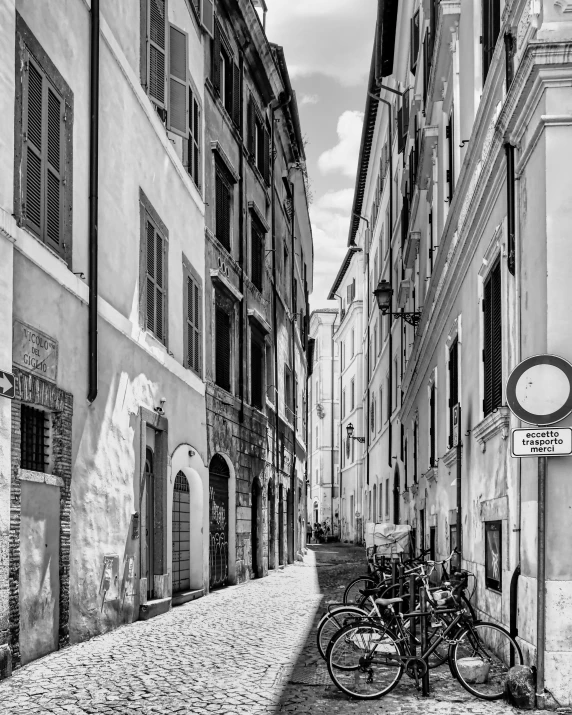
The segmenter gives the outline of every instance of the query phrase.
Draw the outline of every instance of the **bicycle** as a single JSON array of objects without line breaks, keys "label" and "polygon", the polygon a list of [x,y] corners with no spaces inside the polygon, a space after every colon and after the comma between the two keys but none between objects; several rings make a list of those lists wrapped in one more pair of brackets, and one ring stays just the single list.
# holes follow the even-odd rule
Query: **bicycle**
[{"label": "bicycle", "polygon": [[[338,688],[352,697],[366,700],[379,698],[389,693],[397,686],[404,672],[416,681],[416,686],[429,669],[429,659],[441,644],[447,643],[450,672],[467,691],[481,699],[494,700],[502,698],[505,690],[505,678],[511,663],[522,664],[522,653],[517,643],[506,630],[494,623],[473,622],[456,599],[456,595],[453,590],[444,607],[434,608],[430,603],[425,613],[416,612],[396,615],[393,609],[394,604],[402,602],[400,598],[376,599],[377,603],[392,613],[391,625],[395,625],[397,632],[392,631],[387,625],[365,617],[359,623],[346,625],[331,640],[327,650],[326,659],[330,676]],[[434,637],[424,652],[418,656],[411,651],[410,636],[404,626],[404,621],[429,615],[437,626]]]}]

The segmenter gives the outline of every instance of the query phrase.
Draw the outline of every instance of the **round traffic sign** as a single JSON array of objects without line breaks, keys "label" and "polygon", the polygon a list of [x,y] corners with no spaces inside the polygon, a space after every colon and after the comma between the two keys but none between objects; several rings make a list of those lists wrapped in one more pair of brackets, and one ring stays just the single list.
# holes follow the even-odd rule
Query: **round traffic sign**
[{"label": "round traffic sign", "polygon": [[560,421],[572,412],[572,365],[566,360],[560,357],[551,355],[537,355],[524,360],[513,370],[508,379],[506,387],[507,406],[520,419],[530,424],[539,425],[549,425]]}]

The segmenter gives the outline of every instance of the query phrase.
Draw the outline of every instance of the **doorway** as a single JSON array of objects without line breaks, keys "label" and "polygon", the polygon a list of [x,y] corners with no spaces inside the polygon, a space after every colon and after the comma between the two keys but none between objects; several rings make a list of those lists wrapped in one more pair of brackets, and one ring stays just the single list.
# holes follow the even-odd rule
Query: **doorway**
[{"label": "doorway", "polygon": [[283,485],[279,484],[279,492],[278,499],[279,497],[278,510],[278,531],[279,565],[284,565],[284,508],[283,489]]},{"label": "doorway", "polygon": [[251,546],[252,574],[253,578],[259,578],[262,574],[262,560],[260,552],[260,547],[262,543],[261,535],[262,523],[262,513],[261,486],[258,478],[254,478],[251,491]]},{"label": "doorway", "polygon": [[292,489],[288,489],[287,492],[287,563],[293,563],[294,559],[294,497]]},{"label": "doorway", "polygon": [[394,475],[394,482],[393,495],[394,499],[393,508],[393,524],[400,524],[400,482],[399,471],[396,467]]},{"label": "doorway", "polygon": [[209,584],[211,589],[223,587],[228,584],[228,517],[229,495],[229,481],[230,475],[229,468],[224,458],[217,453],[211,460],[209,468],[209,564]]},{"label": "doorway", "polygon": [[275,491],[273,483],[269,481],[268,488],[268,569],[275,569],[275,531],[276,525],[275,502]]},{"label": "doorway", "polygon": [[154,528],[154,498],[155,486],[154,463],[154,453],[150,446],[146,446],[146,453],[144,479],[145,519],[145,549],[144,572],[143,577],[147,579],[147,599],[153,599],[154,574],[154,553],[155,549]]},{"label": "doorway", "polygon": [[173,543],[172,556],[172,587],[173,593],[188,591],[190,587],[190,496],[189,483],[186,476],[181,471],[176,475],[173,497],[172,524]]}]

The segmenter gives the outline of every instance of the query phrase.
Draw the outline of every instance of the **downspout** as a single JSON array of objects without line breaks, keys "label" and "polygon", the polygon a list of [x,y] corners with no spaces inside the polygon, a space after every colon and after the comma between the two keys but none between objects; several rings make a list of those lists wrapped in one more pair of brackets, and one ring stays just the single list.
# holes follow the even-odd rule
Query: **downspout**
[{"label": "downspout", "polygon": [[[292,369],[293,411],[293,455],[290,478],[291,490],[292,528],[292,561],[295,561],[296,547],[295,539],[296,531],[295,507],[296,499],[296,488],[295,478],[296,458],[297,436],[297,392],[295,388],[297,382],[294,378],[296,374],[295,353],[295,324],[297,317],[295,314],[291,316],[290,324],[291,334],[291,354],[290,356]],[[296,217],[295,208],[295,200],[294,183],[289,181],[291,189],[291,204],[292,208],[291,235],[291,251],[292,255],[291,264],[291,273],[290,277],[291,285],[291,293],[290,304],[292,309],[295,299],[295,236],[295,221]]]},{"label": "downspout", "polygon": [[99,35],[100,29],[99,0],[92,0],[91,7],[90,68],[90,139],[89,162],[89,291],[88,310],[88,392],[87,399],[91,404],[96,399],[98,392],[98,329],[97,325],[98,291],[98,131],[99,109]]},{"label": "downspout", "polygon": [[335,343],[334,341],[335,325],[337,314],[336,314],[332,323],[331,330],[331,405],[331,414],[330,418],[331,424],[331,494],[330,506],[332,531],[332,537],[334,534],[334,465],[334,410],[334,372],[335,364],[334,351]]},{"label": "downspout", "polygon": [[[245,341],[244,336],[245,332],[244,315],[247,308],[244,286],[244,184],[244,154],[243,149],[244,139],[242,131],[239,151],[239,262],[240,269],[239,274],[239,288],[241,295],[245,296],[244,300],[240,302],[239,323],[239,353],[240,357],[239,366],[239,396],[240,400],[239,417],[239,422],[244,423],[244,387],[245,351]],[[242,48],[239,54],[239,77],[243,78],[244,58]],[[240,101],[240,115],[242,119],[242,95]]]}]

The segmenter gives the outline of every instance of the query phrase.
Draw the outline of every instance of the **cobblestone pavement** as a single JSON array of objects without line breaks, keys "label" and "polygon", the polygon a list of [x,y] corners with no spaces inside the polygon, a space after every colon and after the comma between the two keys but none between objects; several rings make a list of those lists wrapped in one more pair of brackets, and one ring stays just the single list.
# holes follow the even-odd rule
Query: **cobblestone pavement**
[{"label": "cobblestone pavement", "polygon": [[395,691],[380,701],[352,701],[334,687],[316,651],[314,626],[329,603],[340,601],[346,582],[363,571],[363,549],[345,545],[319,545],[312,548],[305,561],[273,573],[269,577],[219,591],[146,622],[138,622],[40,659],[16,671],[11,679],[0,682],[0,714],[9,715],[38,713],[79,714],[89,713],[130,714],[182,713],[193,715],[212,713],[239,715],[331,715],[335,713],[362,715],[373,712],[457,715],[469,713],[493,715],[517,712],[504,703],[487,703],[475,700],[452,681],[445,670],[432,674],[433,693],[429,698],[422,698],[406,675]]}]

